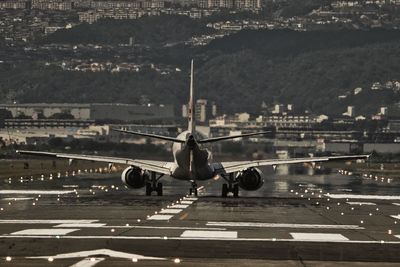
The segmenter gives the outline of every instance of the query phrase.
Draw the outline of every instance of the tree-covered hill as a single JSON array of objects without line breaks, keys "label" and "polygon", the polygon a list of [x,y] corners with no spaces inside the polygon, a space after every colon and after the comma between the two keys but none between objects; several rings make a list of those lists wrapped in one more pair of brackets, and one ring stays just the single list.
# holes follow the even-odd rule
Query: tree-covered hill
[{"label": "tree-covered hill", "polygon": [[85,44],[125,44],[129,42],[129,38],[133,37],[136,43],[153,46],[161,46],[171,42],[178,42],[187,40],[194,35],[199,35],[212,32],[212,29],[208,28],[202,23],[196,20],[192,20],[186,16],[171,16],[164,15],[160,16],[143,17],[137,20],[120,20],[104,19],[92,24],[85,23],[69,29],[59,30],[39,41],[41,43]]},{"label": "tree-covered hill", "polygon": [[[221,111],[230,113],[242,111],[257,112],[263,101],[269,104],[278,103],[293,103],[296,108],[331,114],[344,112],[347,105],[355,105],[360,112],[376,113],[378,106],[400,102],[400,95],[389,90],[377,92],[369,90],[373,82],[400,81],[400,35],[398,31],[392,30],[351,31],[347,30],[326,32],[327,31],[297,32],[284,30],[264,31],[243,31],[212,42],[203,48],[158,48],[153,50],[147,60],[157,63],[169,64],[181,68],[183,72],[174,72],[168,75],[162,75],[153,70],[147,70],[136,73],[90,73],[64,71],[53,67],[44,67],[42,63],[9,65],[0,65],[0,98],[5,99],[15,99],[20,102],[74,102],[113,102],[138,103],[141,95],[145,94],[155,103],[175,104],[178,112],[181,104],[187,101],[189,60],[194,57],[196,61],[195,83],[197,96],[216,101]],[[163,33],[159,36],[145,36],[146,30],[134,29],[142,34],[145,43],[173,42],[185,38],[194,32],[200,32],[202,28],[186,29],[186,33],[170,32]],[[128,36],[118,32],[109,37],[105,21],[95,25],[107,42],[119,42]],[[84,35],[73,35],[63,40],[78,40],[83,43]],[[363,87],[363,92],[357,96],[349,94],[355,87]],[[338,95],[348,94],[347,98],[339,100]],[[158,17],[151,17],[134,23],[140,23]],[[176,23],[186,17],[175,17]],[[112,22],[113,27],[117,25],[124,22]],[[159,24],[155,29],[165,28]],[[91,27],[94,25],[82,25],[82,27]],[[196,23],[190,20],[183,23]],[[48,38],[55,38],[55,34]]]}]

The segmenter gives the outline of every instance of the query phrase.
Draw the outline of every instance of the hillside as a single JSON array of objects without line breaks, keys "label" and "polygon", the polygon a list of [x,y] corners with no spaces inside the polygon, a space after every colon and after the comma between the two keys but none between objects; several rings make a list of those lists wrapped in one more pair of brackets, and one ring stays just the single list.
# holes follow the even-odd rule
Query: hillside
[{"label": "hillside", "polygon": [[[314,32],[296,32],[284,30],[264,31],[243,31],[215,41],[202,48],[158,48],[152,51],[150,60],[156,63],[171,64],[185,71],[165,75],[161,75],[153,70],[147,70],[136,73],[93,73],[69,72],[53,67],[44,67],[42,63],[36,63],[13,65],[0,65],[0,98],[5,99],[16,99],[20,102],[41,102],[45,99],[50,102],[115,102],[138,103],[141,95],[145,94],[155,103],[175,104],[179,113],[181,104],[187,101],[189,58],[196,58],[196,82],[197,96],[215,101],[222,112],[237,112],[242,111],[257,112],[263,101],[271,105],[277,102],[294,104],[299,109],[329,114],[342,113],[347,105],[356,105],[359,111],[371,113],[375,113],[379,106],[400,102],[400,95],[389,90],[374,92],[369,89],[374,82],[400,81],[400,35],[398,31],[391,30]],[[349,94],[356,87],[363,87],[363,92],[356,96]],[[173,41],[182,38],[184,34],[175,34],[182,37],[167,37],[165,32],[163,40]],[[338,95],[348,95],[346,99],[339,100]],[[155,42],[155,37],[149,37],[148,43]]]},{"label": "hillside", "polygon": [[194,35],[199,35],[212,32],[212,30],[196,20],[192,20],[186,16],[171,16],[163,15],[159,16],[144,17],[137,20],[118,20],[104,19],[92,24],[82,24],[70,29],[60,30],[38,41],[42,43],[83,44],[125,44],[129,42],[129,38],[133,37],[138,44],[154,46],[156,45],[161,46],[170,42],[178,42],[187,40]]}]

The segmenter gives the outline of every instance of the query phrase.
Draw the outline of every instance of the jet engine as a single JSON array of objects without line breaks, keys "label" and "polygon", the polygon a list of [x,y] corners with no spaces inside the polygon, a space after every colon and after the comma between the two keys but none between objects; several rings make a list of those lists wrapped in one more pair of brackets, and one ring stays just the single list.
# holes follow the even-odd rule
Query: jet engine
[{"label": "jet engine", "polygon": [[139,168],[130,166],[132,167],[127,168],[122,172],[121,176],[122,182],[126,185],[131,188],[137,189],[138,188],[144,187],[149,177],[148,173]]},{"label": "jet engine", "polygon": [[253,191],[259,189],[264,183],[264,181],[262,177],[262,173],[259,169],[255,168],[249,168],[237,174],[237,178],[239,187],[245,190],[249,191]]}]

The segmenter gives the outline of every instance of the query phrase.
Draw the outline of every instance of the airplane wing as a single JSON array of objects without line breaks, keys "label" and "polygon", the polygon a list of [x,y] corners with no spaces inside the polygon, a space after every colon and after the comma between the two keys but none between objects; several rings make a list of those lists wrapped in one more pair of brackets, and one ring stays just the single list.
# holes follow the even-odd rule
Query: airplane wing
[{"label": "airplane wing", "polygon": [[125,158],[111,157],[77,154],[58,153],[35,151],[17,150],[16,152],[22,154],[28,155],[43,156],[62,158],[72,160],[84,160],[102,162],[120,164],[128,165],[138,167],[142,169],[168,175],[171,175],[172,171],[172,162],[157,161],[151,160],[142,160]]},{"label": "airplane wing", "polygon": [[343,160],[366,159],[371,155],[351,155],[349,156],[334,156],[318,157],[302,158],[280,159],[273,159],[261,160],[249,161],[227,162],[213,163],[213,167],[216,175],[221,174],[227,174],[244,170],[253,167],[268,166],[272,166],[285,164],[306,163],[321,162],[333,160]]}]

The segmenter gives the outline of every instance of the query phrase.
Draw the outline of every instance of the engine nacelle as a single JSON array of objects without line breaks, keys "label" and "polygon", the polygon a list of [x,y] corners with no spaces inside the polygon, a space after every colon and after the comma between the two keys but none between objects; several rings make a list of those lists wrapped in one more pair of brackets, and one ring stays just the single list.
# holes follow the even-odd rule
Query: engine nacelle
[{"label": "engine nacelle", "polygon": [[149,176],[146,172],[139,168],[130,166],[132,167],[127,168],[122,172],[121,177],[122,182],[126,185],[131,188],[137,189],[138,188],[144,187]]},{"label": "engine nacelle", "polygon": [[262,173],[259,169],[255,168],[249,168],[237,174],[237,178],[240,189],[241,188],[248,191],[253,191],[259,189],[264,183],[264,181],[262,177]]}]

